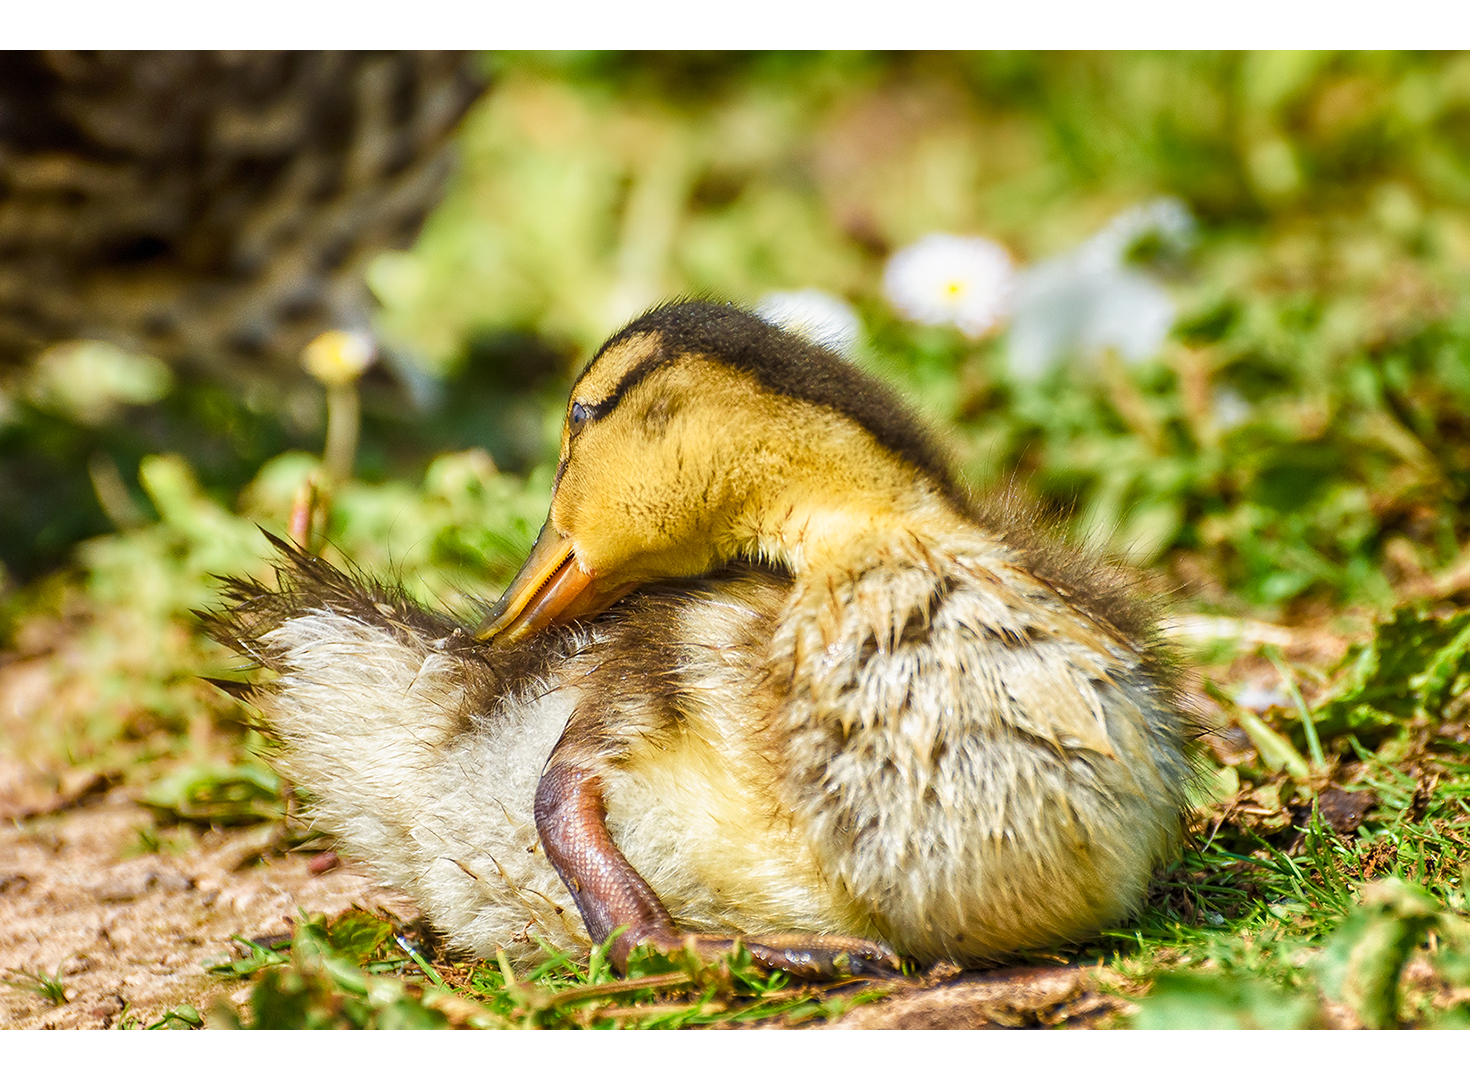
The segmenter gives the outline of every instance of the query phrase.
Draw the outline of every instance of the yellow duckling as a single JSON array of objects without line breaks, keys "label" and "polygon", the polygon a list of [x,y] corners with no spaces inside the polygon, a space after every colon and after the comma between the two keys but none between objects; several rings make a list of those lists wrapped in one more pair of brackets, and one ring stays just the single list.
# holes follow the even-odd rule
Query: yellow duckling
[{"label": "yellow duckling", "polygon": [[285,746],[285,770],[315,795],[320,824],[417,900],[453,946],[481,955],[531,956],[537,936],[560,948],[583,948],[623,927],[611,955],[620,966],[635,946],[720,952],[740,937],[759,962],[809,977],[896,969],[897,957],[973,965],[1092,936],[1139,905],[1154,867],[1178,845],[1187,783],[1186,724],[1143,619],[1107,569],[1037,541],[998,511],[972,508],[922,427],[889,391],[833,355],[729,305],[681,302],[638,318],[602,347],[571,391],[550,515],[529,559],[476,633],[292,551],[277,591],[238,581],[215,632],[280,675],[258,693]]}]

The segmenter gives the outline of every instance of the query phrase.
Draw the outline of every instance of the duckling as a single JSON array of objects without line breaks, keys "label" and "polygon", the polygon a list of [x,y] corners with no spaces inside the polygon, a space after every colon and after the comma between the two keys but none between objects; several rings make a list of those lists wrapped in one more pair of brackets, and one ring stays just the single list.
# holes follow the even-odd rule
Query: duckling
[{"label": "duckling", "polygon": [[741,942],[759,963],[809,978],[898,970],[899,959],[977,966],[1091,937],[1139,906],[1154,868],[1178,847],[1189,776],[1187,719],[1144,610],[1109,567],[1037,538],[1006,504],[976,506],[960,487],[936,442],[891,391],[836,356],[730,305],[683,301],[653,310],[610,337],[576,381],[568,404],[549,516],[524,566],[476,629],[418,608],[387,587],[352,578],[286,545],[278,587],[232,581],[229,609],[212,619],[216,636],[278,674],[254,693],[284,743],[284,769],[314,795],[320,824],[417,901],[455,949],[530,959],[541,943],[567,950],[615,937],[609,956],[621,969],[634,947],[718,954]]}]

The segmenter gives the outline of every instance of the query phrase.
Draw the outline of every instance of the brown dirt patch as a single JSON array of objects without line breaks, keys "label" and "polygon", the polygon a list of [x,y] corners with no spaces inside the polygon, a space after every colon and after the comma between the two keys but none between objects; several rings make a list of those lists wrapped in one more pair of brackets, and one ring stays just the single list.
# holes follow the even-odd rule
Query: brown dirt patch
[{"label": "brown dirt patch", "polygon": [[[370,878],[346,865],[313,875],[311,854],[290,854],[254,860],[263,839],[257,830],[204,831],[183,854],[127,854],[137,846],[138,830],[153,824],[152,813],[134,803],[137,792],[117,787],[95,804],[21,821],[17,815],[0,827],[0,969],[59,974],[69,999],[58,1006],[36,993],[0,984],[0,1028],[113,1028],[123,1016],[146,1024],[158,1021],[169,1008],[185,1002],[202,1007],[221,995],[240,1005],[248,995],[248,983],[219,980],[205,972],[205,962],[240,953],[231,936],[250,938],[288,933],[300,910],[336,914],[355,904],[388,912],[403,923],[417,919],[417,909],[405,896],[376,887]],[[17,762],[0,759],[0,777],[22,775]],[[19,793],[0,787],[0,803]],[[317,859],[317,869],[332,861]]]},{"label": "brown dirt patch", "polygon": [[1071,966],[1002,969],[997,971],[967,974],[931,987],[924,987],[890,996],[873,1004],[858,1006],[828,1026],[837,1029],[887,1029],[910,1030],[1031,1028],[1060,1026],[1089,1028],[1114,1025],[1129,1007],[1122,999],[1098,989],[1095,970]]}]

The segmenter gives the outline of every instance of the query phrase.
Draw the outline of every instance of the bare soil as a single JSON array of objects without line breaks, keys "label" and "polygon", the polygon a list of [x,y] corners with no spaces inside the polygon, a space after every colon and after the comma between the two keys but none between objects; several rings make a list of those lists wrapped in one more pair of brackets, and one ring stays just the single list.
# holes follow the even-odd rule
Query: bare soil
[{"label": "bare soil", "polygon": [[[319,856],[291,854],[259,858],[261,830],[222,830],[202,833],[189,852],[128,854],[137,847],[139,830],[153,825],[152,813],[134,803],[136,792],[117,787],[93,804],[26,820],[13,818],[0,828],[0,971],[58,975],[69,1000],[55,1004],[37,992],[0,985],[0,1028],[111,1028],[124,1019],[153,1024],[170,1008],[186,1002],[202,1009],[222,996],[239,1006],[249,994],[249,983],[223,980],[206,973],[205,964],[242,954],[232,937],[260,938],[289,933],[301,910],[335,914],[356,904],[412,923],[419,915],[408,897],[376,887],[367,875]],[[0,760],[0,769],[16,777],[15,762]],[[0,790],[0,800],[16,792]]]}]

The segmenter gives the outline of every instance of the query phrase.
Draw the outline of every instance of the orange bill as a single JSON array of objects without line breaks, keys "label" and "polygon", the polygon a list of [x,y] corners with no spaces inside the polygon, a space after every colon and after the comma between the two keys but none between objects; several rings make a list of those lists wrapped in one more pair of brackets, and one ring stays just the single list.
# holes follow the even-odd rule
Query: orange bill
[{"label": "orange bill", "polygon": [[548,520],[544,526],[525,563],[477,630],[478,639],[510,643],[531,635],[553,624],[560,624],[601,611],[627,592],[627,587],[607,591],[599,589],[596,577],[582,570],[576,560],[571,539],[561,536]]}]

